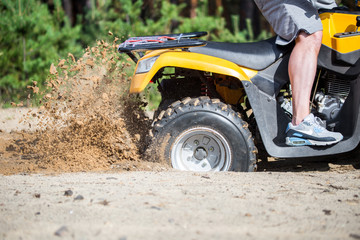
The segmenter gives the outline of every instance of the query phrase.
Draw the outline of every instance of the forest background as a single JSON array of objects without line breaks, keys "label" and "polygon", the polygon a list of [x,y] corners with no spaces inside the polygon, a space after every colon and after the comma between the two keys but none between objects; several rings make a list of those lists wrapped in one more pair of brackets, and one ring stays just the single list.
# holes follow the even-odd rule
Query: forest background
[{"label": "forest background", "polygon": [[[0,5],[1,16],[0,21],[0,107],[8,107],[12,101],[18,103],[26,98],[27,93],[26,87],[36,81],[39,87],[43,87],[49,73],[50,65],[65,57],[71,52],[76,58],[83,56],[85,47],[95,45],[97,40],[103,40],[112,42],[115,36],[119,38],[118,44],[130,36],[155,35],[160,34],[199,31],[205,31],[210,32],[206,39],[215,41],[244,42],[265,39],[273,34],[270,27],[260,13],[252,0],[1,0]],[[342,0],[346,6],[354,6],[353,0]],[[108,32],[112,32],[114,36],[109,36]]]}]

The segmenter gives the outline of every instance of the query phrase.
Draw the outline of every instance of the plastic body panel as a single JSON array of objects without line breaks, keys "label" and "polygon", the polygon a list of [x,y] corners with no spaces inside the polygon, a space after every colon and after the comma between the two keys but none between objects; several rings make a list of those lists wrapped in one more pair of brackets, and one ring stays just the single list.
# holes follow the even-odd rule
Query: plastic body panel
[{"label": "plastic body panel", "polygon": [[351,91],[339,115],[341,118],[337,119],[340,123],[339,128],[335,130],[341,132],[344,136],[344,140],[332,146],[324,147],[314,147],[310,146],[296,147],[290,147],[286,145],[284,141],[285,137],[285,131],[290,120],[289,118],[280,107],[275,98],[261,91],[257,86],[250,82],[244,82],[245,89],[256,119],[264,145],[269,155],[280,158],[292,158],[318,156],[337,154],[351,151],[357,147],[360,141],[360,121],[359,117],[360,107],[360,76],[355,80],[351,81]]},{"label": "plastic body panel", "polygon": [[[343,54],[334,50],[330,48],[325,45],[322,45],[318,58],[318,66],[326,69],[343,75],[352,76],[357,76],[360,72],[360,50],[358,50],[348,53]],[[360,39],[358,45],[360,46]]]},{"label": "plastic body panel", "polygon": [[319,66],[324,68],[344,75],[357,76],[360,72],[360,32],[355,32],[357,27],[356,24],[357,23],[356,18],[360,16],[360,12],[348,12],[338,11],[334,11],[324,12],[320,14],[320,16],[323,26],[323,32],[322,47],[319,54],[318,63]]},{"label": "plastic body panel", "polygon": [[234,77],[240,80],[250,81],[250,78],[256,75],[257,71],[249,69],[243,68],[229,61],[222,59],[214,57],[201,54],[182,51],[166,51],[161,54],[154,64],[151,69],[148,73],[136,74],[133,77],[130,88],[130,93],[138,93],[143,91],[147,85],[152,79],[159,70],[165,67],[176,67],[199,70],[200,71],[211,72],[215,73],[222,74]]},{"label": "plastic body panel", "polygon": [[321,14],[320,13],[320,17],[323,25],[323,44],[336,51],[342,53],[347,53],[358,50],[360,41],[360,35],[351,36],[351,37],[340,38],[335,36],[335,34],[347,32],[354,32],[356,29],[356,16],[360,15],[360,13],[351,14],[349,13],[326,12]]},{"label": "plastic body panel", "polygon": [[290,55],[289,53],[282,58],[279,59],[274,63],[270,66],[264,70],[258,72],[258,74],[254,76],[251,80],[259,89],[261,91],[273,97],[277,96],[280,90],[284,85],[290,81],[287,69],[288,67],[288,63]]}]

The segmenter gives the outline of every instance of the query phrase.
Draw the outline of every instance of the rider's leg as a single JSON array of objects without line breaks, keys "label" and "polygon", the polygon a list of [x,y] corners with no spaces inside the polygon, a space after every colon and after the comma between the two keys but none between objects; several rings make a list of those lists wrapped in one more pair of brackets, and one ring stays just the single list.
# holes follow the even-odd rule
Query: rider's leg
[{"label": "rider's leg", "polygon": [[292,89],[292,94],[293,114],[292,125],[298,125],[310,112],[309,107],[310,97],[311,91],[315,76],[316,72],[317,64],[317,59],[321,45],[322,39],[322,31],[318,31],[310,35],[304,32],[300,32],[300,33],[296,39],[295,46],[291,54],[289,62],[289,75],[291,83]]},{"label": "rider's leg", "polygon": [[342,134],[337,132],[331,132],[322,126],[321,121],[312,114],[310,114],[309,106],[311,90],[316,72],[317,64],[317,59],[321,45],[322,37],[322,30],[310,35],[304,32],[300,33],[296,40],[295,46],[289,60],[289,74],[292,87],[293,107],[293,116],[292,123],[289,123],[286,132],[286,144],[292,146],[315,145],[324,146],[334,144],[342,140],[343,138]]}]

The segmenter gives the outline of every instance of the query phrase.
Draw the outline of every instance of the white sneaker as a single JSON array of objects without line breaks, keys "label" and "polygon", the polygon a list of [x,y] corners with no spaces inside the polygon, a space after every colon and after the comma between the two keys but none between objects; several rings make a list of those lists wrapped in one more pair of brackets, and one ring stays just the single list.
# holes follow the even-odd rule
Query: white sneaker
[{"label": "white sneaker", "polygon": [[337,143],[343,139],[342,133],[336,132],[332,132],[323,127],[323,123],[320,118],[316,117],[312,114],[309,114],[299,125],[295,126],[290,122],[288,125],[286,132],[287,137],[286,138],[286,144],[290,146],[298,146],[311,145],[322,146],[331,145]]}]

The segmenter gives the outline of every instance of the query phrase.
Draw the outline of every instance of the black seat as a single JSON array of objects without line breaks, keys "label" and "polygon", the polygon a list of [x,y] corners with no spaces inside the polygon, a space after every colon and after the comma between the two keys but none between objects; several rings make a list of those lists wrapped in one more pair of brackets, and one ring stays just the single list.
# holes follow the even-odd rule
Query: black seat
[{"label": "black seat", "polygon": [[206,46],[201,47],[189,48],[190,52],[199,53],[225,59],[234,63],[241,66],[257,70],[261,70],[266,68],[276,61],[286,53],[292,49],[293,45],[283,46],[275,45],[276,37],[274,37],[269,39],[257,42],[245,43],[236,43],[214,42],[207,42]]}]

